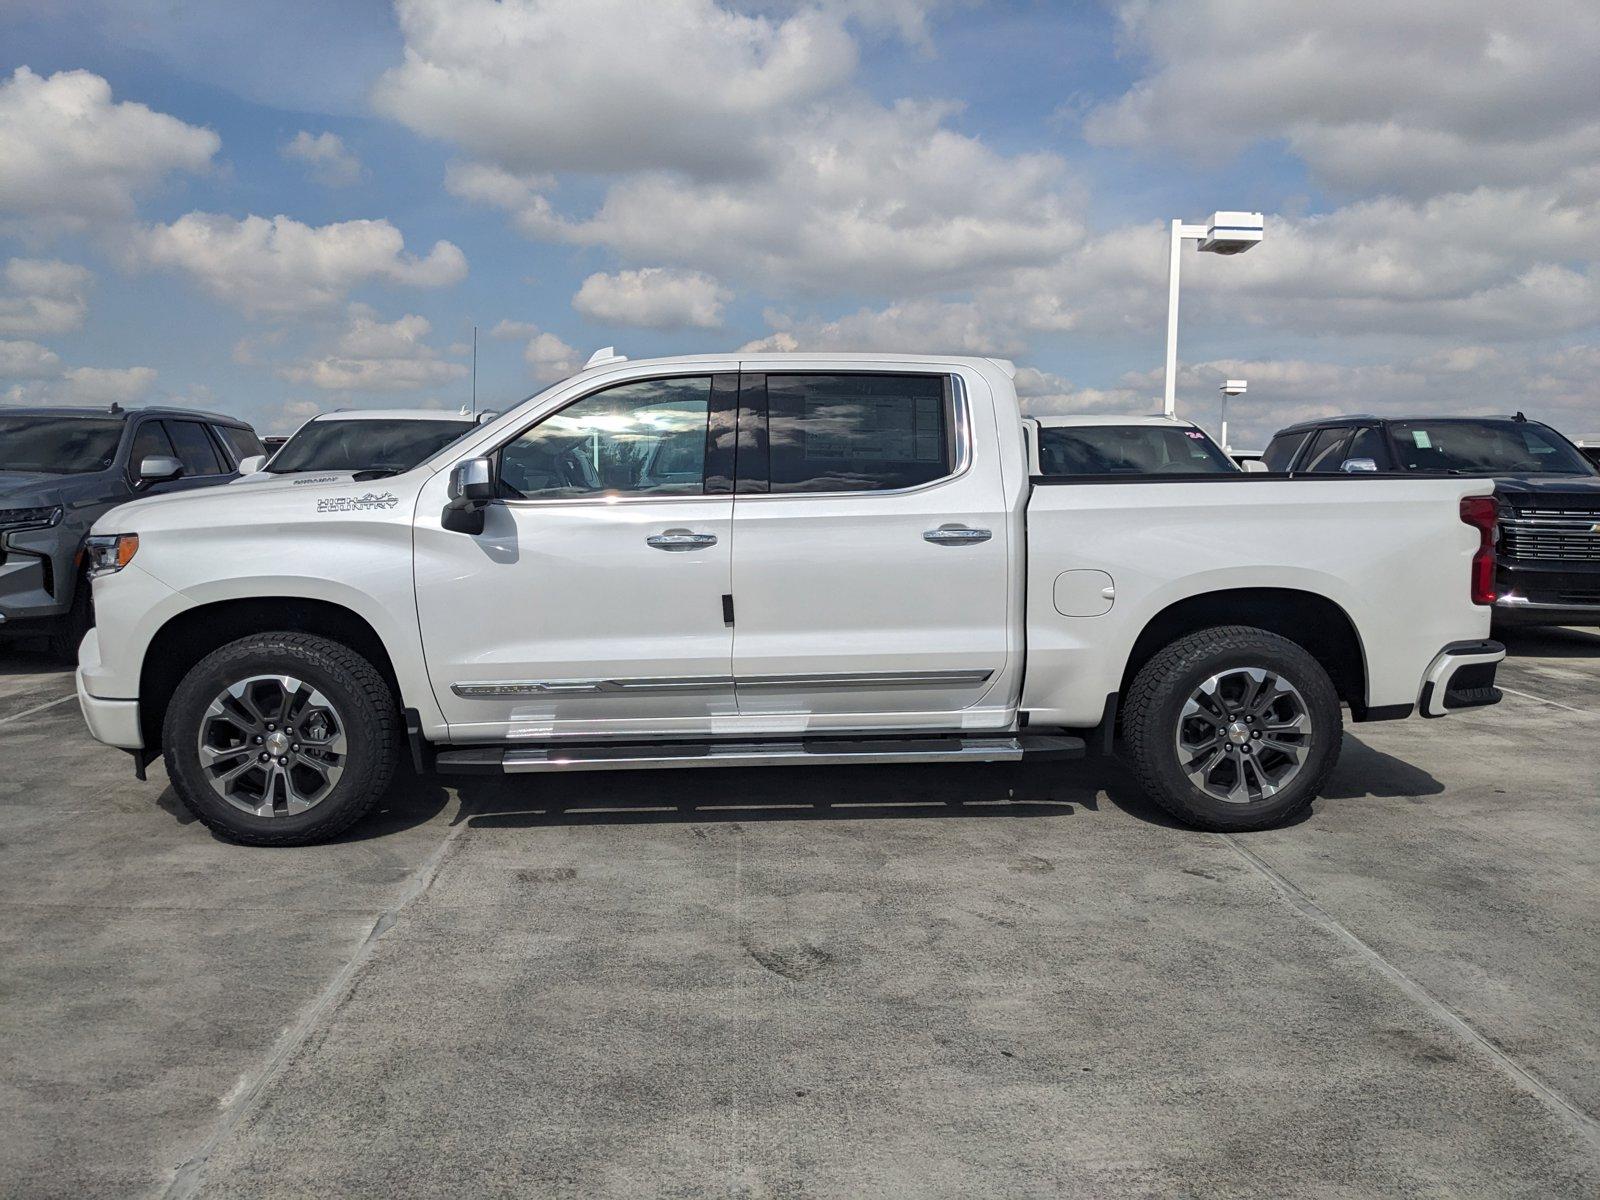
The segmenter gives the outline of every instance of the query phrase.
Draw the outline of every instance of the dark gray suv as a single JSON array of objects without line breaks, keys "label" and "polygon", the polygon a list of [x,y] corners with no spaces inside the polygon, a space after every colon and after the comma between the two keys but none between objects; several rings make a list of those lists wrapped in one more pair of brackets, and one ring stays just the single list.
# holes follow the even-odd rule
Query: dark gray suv
[{"label": "dark gray suv", "polygon": [[252,427],[237,418],[179,409],[153,408],[126,410],[114,405],[111,409],[0,407],[0,634],[45,633],[55,654],[70,659],[93,620],[81,556],[84,538],[95,520],[110,508],[137,497],[220,484],[237,477],[240,460],[265,452]]}]

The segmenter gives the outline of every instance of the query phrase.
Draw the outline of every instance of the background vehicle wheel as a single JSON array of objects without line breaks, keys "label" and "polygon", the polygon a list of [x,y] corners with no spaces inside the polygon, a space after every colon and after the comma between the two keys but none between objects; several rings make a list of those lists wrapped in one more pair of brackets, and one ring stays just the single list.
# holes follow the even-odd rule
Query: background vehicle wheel
[{"label": "background vehicle wheel", "polygon": [[184,805],[211,829],[232,840],[255,845],[302,845],[334,837],[370,810],[389,787],[400,752],[400,719],[394,696],[382,676],[366,659],[340,643],[307,634],[283,632],[254,635],[220,647],[189,671],[173,694],[164,720],[162,747],[169,776]]},{"label": "background vehicle wheel", "polygon": [[77,665],[80,643],[94,624],[91,582],[85,575],[78,575],[72,604],[68,613],[59,618],[49,633],[48,649],[52,657]]},{"label": "background vehicle wheel", "polygon": [[1280,825],[1311,804],[1336,763],[1343,737],[1338,695],[1326,671],[1305,649],[1283,637],[1249,626],[1223,626],[1197,631],[1163,648],[1140,670],[1125,701],[1123,727],[1133,770],[1146,795],[1182,821],[1213,831],[1247,831]]}]

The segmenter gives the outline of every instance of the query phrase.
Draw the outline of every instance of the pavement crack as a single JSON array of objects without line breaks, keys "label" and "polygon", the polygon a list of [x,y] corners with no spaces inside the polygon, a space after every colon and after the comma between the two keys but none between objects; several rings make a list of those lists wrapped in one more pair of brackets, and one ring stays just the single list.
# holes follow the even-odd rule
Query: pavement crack
[{"label": "pavement crack", "polygon": [[1463,1042],[1480,1051],[1508,1079],[1541,1100],[1581,1138],[1600,1151],[1600,1120],[1510,1055],[1419,982],[1344,925],[1312,897],[1232,835],[1223,833],[1217,835],[1256,871],[1267,879],[1303,917],[1344,943],[1413,1002]]},{"label": "pavement crack", "polygon": [[451,826],[439,844],[414,872],[394,902],[375,919],[371,928],[350,957],[333,975],[311,1004],[303,1010],[297,1020],[278,1037],[253,1080],[235,1087],[224,1102],[222,1114],[196,1154],[179,1166],[163,1194],[166,1200],[183,1200],[196,1194],[205,1182],[205,1173],[211,1157],[237,1127],[256,1109],[285,1066],[315,1033],[320,1022],[350,991],[375,952],[377,944],[408,907],[427,892],[467,823],[461,820]]}]

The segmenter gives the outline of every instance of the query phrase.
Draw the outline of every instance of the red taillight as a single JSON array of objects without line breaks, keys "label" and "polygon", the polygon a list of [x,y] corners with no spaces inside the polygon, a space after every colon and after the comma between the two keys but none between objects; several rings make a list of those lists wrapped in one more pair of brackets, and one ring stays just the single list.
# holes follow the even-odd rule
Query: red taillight
[{"label": "red taillight", "polygon": [[1496,598],[1495,584],[1496,562],[1495,542],[1497,533],[1498,503],[1493,496],[1464,497],[1460,502],[1460,519],[1480,532],[1480,544],[1472,559],[1470,578],[1470,596],[1473,603],[1479,605],[1492,605]]}]

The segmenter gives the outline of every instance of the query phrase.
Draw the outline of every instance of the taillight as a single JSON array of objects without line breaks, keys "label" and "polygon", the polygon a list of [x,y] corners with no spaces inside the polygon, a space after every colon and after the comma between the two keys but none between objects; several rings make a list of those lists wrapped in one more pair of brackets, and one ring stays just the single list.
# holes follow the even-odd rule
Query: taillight
[{"label": "taillight", "polygon": [[1460,519],[1480,532],[1480,544],[1472,559],[1470,578],[1470,596],[1473,603],[1479,605],[1492,605],[1496,598],[1495,584],[1496,562],[1495,542],[1497,533],[1498,503],[1493,496],[1477,496],[1460,499]]}]

